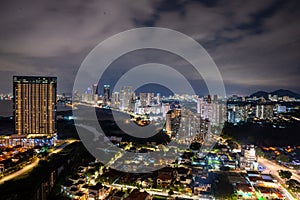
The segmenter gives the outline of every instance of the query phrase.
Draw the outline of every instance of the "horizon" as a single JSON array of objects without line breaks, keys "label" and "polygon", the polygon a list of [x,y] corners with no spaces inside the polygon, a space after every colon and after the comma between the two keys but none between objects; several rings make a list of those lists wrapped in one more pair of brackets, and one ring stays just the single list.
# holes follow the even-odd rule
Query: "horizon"
[{"label": "horizon", "polygon": [[[239,94],[237,93],[227,94],[226,98],[231,97],[237,95],[235,96],[245,97],[249,97],[256,93],[264,92],[265,93],[269,94],[280,91],[287,91],[293,93],[297,95],[300,95],[300,93],[298,93],[290,89],[278,88],[280,89],[271,90],[273,91],[258,90],[250,94]],[[145,90],[138,88],[135,92],[135,94],[146,93],[153,93],[156,95],[157,93],[164,94],[161,92],[153,91],[149,91],[149,89],[145,89]],[[62,92],[57,94],[57,95],[61,95],[64,94],[68,96],[72,96],[72,93]],[[207,93],[205,94],[198,94],[197,93],[198,97],[203,97],[209,95],[214,95],[212,94]],[[4,93],[0,91],[0,94],[5,95],[11,94],[12,96],[13,92],[12,91],[7,93]],[[181,95],[186,95],[185,93],[179,93],[181,94],[176,93],[176,94]],[[171,94],[169,95],[161,95],[166,97],[168,96],[172,96]],[[100,96],[101,96],[103,92],[100,92]],[[99,89],[98,92],[100,91]],[[117,91],[119,91],[118,89]],[[190,94],[186,94],[188,95]],[[137,91],[139,92],[136,92]]]},{"label": "horizon", "polygon": [[[251,94],[259,90],[268,91],[273,91],[280,88],[286,88],[300,94],[299,45],[299,1],[243,2],[218,2],[173,1],[141,2],[135,5],[125,1],[119,2],[111,1],[103,3],[93,2],[89,4],[81,2],[59,2],[47,1],[43,3],[8,2],[3,3],[0,9],[0,25],[1,29],[0,42],[0,91],[7,93],[11,91],[12,81],[12,76],[16,74],[23,75],[55,76],[59,79],[58,93],[71,93],[75,77],[80,65],[88,54],[96,45],[115,34],[132,28],[149,27],[162,27],[172,29],[183,33],[200,43],[211,57],[219,69],[224,81],[227,94]],[[172,59],[172,67],[185,70],[188,66],[187,62],[168,52],[148,50],[144,51],[131,52],[119,58],[112,63],[107,78],[103,81],[112,81],[137,63],[143,63],[155,60],[168,65]],[[201,78],[195,82],[194,75],[186,72],[186,77],[194,84],[198,94],[205,93],[206,86]],[[80,6],[81,12],[77,11]],[[288,25],[285,21],[289,21]]]}]

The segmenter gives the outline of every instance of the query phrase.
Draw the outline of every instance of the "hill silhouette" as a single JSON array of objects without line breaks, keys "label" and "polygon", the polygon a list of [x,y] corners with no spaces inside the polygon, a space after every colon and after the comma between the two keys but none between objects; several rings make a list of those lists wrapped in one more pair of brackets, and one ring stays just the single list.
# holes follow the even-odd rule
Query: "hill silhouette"
[{"label": "hill silhouette", "polygon": [[298,94],[289,90],[281,89],[271,92],[259,91],[254,93],[249,96],[251,97],[255,97],[253,96],[260,97],[268,98],[268,94],[271,94],[273,97],[273,95],[277,95],[279,97],[287,96],[292,97],[298,99],[300,99],[300,94]]}]

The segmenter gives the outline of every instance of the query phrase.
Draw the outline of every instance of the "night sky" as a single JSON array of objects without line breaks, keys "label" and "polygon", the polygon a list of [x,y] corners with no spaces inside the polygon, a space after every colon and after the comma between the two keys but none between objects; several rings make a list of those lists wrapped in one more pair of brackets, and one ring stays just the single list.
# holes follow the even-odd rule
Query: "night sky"
[{"label": "night sky", "polygon": [[[248,94],[261,90],[272,91],[278,89],[289,89],[300,94],[300,1],[216,1],[212,0],[200,1],[169,0],[163,1],[156,0],[146,1],[139,0],[131,1],[122,0],[118,1],[94,1],[76,0],[20,1],[9,0],[1,1],[0,10],[0,92],[12,92],[12,75],[41,75],[58,77],[58,92],[72,92],[73,82],[77,71],[82,61],[97,44],[111,36],[125,30],[138,27],[153,26],[169,28],[179,31],[195,39],[206,49],[217,65],[223,77],[228,94]],[[199,86],[199,93],[204,93]],[[185,64],[181,62],[183,69]],[[118,61],[120,67],[122,62]]]}]

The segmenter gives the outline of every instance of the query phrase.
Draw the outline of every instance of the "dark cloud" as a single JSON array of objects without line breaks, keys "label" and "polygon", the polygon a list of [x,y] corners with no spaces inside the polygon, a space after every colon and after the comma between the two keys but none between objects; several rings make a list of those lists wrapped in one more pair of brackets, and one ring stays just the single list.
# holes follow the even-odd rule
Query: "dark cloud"
[{"label": "dark cloud", "polygon": [[[54,75],[59,77],[59,92],[70,92],[77,70],[85,57],[98,43],[115,34],[131,28],[147,26],[157,26],[169,28],[185,33],[200,42],[208,51],[218,66],[222,74],[229,93],[250,93],[256,90],[274,90],[280,88],[288,88],[300,93],[299,47],[300,33],[299,22],[300,10],[298,1],[204,1],[169,0],[161,1],[157,0],[149,1],[86,1],[76,0],[68,1],[51,0],[47,1],[5,1],[0,4],[0,91],[7,92],[11,91],[11,76],[16,74],[25,75]],[[185,67],[182,61],[178,60],[178,63]]]}]

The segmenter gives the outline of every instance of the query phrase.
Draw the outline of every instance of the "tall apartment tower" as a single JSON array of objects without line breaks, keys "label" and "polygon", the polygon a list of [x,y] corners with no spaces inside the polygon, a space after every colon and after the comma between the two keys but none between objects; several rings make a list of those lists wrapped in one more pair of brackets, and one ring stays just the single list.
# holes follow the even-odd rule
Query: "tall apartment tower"
[{"label": "tall apartment tower", "polygon": [[105,102],[106,102],[110,100],[110,85],[104,85],[104,98]]},{"label": "tall apartment tower", "polygon": [[56,105],[57,83],[57,77],[48,77],[26,76],[14,76],[13,79],[14,107],[14,130],[15,134],[21,135],[25,135],[29,138],[50,138],[56,134]]},{"label": "tall apartment tower", "polygon": [[130,98],[131,98],[133,94],[132,87],[130,86],[122,86],[120,92],[120,97],[119,95],[121,106],[120,104],[120,109],[123,110],[128,110],[130,102]]}]

